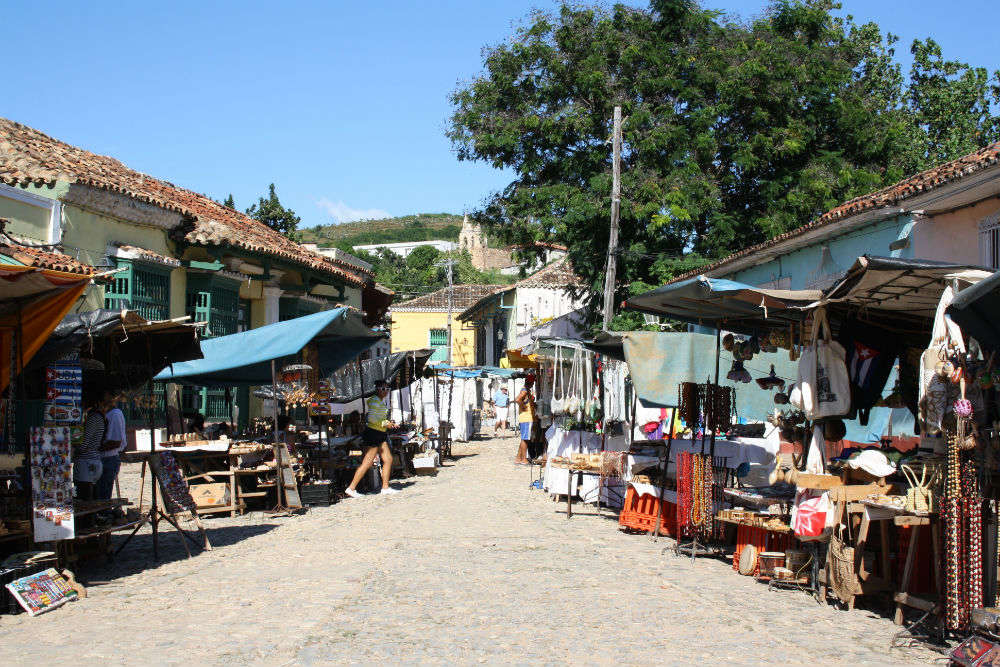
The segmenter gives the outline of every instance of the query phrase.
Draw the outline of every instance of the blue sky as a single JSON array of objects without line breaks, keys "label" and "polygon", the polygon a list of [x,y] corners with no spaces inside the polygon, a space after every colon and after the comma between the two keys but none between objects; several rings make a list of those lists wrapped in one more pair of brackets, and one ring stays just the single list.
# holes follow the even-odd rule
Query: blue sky
[{"label": "blue sky", "polygon": [[[96,3],[9,3],[4,9],[4,45],[7,56],[0,114],[92,151],[112,155],[134,168],[222,200],[230,191],[243,209],[275,182],[282,202],[296,210],[306,226],[389,213],[454,212],[475,208],[489,193],[506,185],[505,175],[483,164],[458,163],[444,134],[450,90],[480,71],[482,46],[501,42],[533,7],[552,8],[551,2],[512,0],[501,2],[246,2]],[[946,56],[995,69],[1000,68],[995,29],[1000,23],[1000,2],[845,0],[844,13],[875,22],[901,36],[901,60],[908,65],[908,44],[915,38],[931,35],[942,44]],[[758,0],[709,0],[703,4],[751,17],[766,5]]]}]

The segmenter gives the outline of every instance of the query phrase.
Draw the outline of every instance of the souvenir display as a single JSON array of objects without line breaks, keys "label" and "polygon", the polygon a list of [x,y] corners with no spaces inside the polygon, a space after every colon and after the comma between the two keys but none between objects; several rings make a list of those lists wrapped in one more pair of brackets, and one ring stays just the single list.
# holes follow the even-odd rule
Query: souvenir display
[{"label": "souvenir display", "polygon": [[5,586],[12,596],[30,616],[36,616],[56,608],[69,601],[77,599],[78,594],[69,581],[53,568],[27,576],[9,583]]},{"label": "souvenir display", "polygon": [[74,492],[71,449],[71,432],[69,426],[42,426],[32,428],[30,434],[30,447],[34,536],[37,542],[71,539],[75,536],[74,509]]},{"label": "souvenir display", "polygon": [[73,424],[82,422],[83,415],[82,392],[82,370],[77,356],[64,358],[46,369],[46,401],[44,407],[43,418],[46,423],[58,423]]},{"label": "souvenir display", "polygon": [[166,510],[172,514],[188,511],[195,512],[197,505],[191,496],[188,484],[172,452],[160,452],[149,458],[151,470],[158,480],[163,494]]}]

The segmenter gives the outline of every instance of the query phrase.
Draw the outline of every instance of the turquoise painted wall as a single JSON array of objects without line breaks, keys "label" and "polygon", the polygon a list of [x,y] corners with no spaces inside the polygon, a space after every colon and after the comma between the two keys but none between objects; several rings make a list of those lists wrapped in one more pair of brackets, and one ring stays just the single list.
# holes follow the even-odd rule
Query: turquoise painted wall
[{"label": "turquoise painted wall", "polygon": [[[719,276],[753,285],[759,285],[785,278],[789,279],[788,289],[806,289],[818,278],[826,278],[818,271],[824,245],[828,248],[835,267],[823,267],[823,275],[830,271],[846,272],[858,257],[864,254],[905,258],[912,258],[912,243],[898,250],[889,250],[889,244],[910,234],[914,223],[910,215],[900,215],[839,236],[829,237],[816,241],[813,245],[793,251],[755,267]],[[869,425],[865,426],[856,421],[846,421],[848,439],[863,443],[875,441],[887,432],[890,412],[893,412],[893,434],[914,434],[914,420],[908,410],[892,410],[876,407],[871,413]],[[889,392],[895,383],[896,375],[894,370],[889,379],[885,391]]]},{"label": "turquoise painted wall", "polygon": [[[908,236],[914,223],[909,215],[901,215],[894,218],[873,224],[840,236],[826,238],[808,247],[795,250],[763,264],[730,274],[720,274],[720,276],[753,285],[758,285],[784,278],[790,278],[790,289],[804,289],[818,277],[817,272],[821,259],[823,246],[828,247],[836,270],[845,271],[863,254],[910,258],[912,245],[891,252],[889,243]],[[824,272],[830,267],[824,267]]]}]

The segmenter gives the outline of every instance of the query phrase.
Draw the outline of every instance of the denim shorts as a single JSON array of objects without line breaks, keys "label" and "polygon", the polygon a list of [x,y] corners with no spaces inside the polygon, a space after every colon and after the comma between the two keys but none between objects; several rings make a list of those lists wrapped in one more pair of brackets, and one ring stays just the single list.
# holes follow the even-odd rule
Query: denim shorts
[{"label": "denim shorts", "polygon": [[532,423],[528,422],[523,422],[519,424],[520,435],[521,439],[525,441],[529,441],[531,437],[531,431]]}]

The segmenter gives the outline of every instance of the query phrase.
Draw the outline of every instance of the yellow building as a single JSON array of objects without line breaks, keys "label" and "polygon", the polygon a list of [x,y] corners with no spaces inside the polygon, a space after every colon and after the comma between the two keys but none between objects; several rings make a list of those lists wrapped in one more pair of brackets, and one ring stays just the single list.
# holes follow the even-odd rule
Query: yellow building
[{"label": "yellow building", "polygon": [[[448,320],[449,288],[443,288],[432,293],[392,306],[390,311],[392,352],[429,348],[435,350],[429,363],[446,363],[448,359]],[[462,322],[457,319],[458,315],[485,296],[507,287],[502,285],[456,285],[451,288],[452,326],[452,366],[471,366],[485,364],[485,359],[477,359],[477,349],[483,349],[477,345],[477,337],[482,335],[481,326],[475,322]]]}]

